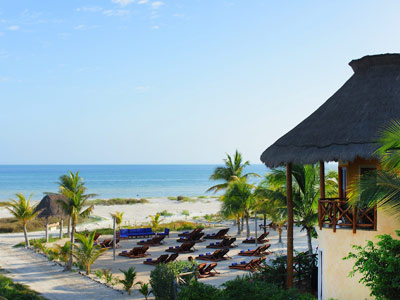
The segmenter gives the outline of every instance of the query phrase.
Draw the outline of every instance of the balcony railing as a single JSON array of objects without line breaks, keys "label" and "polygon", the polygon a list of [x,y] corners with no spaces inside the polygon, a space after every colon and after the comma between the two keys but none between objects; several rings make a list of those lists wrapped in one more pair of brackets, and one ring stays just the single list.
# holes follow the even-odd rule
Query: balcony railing
[{"label": "balcony railing", "polygon": [[377,230],[377,211],[376,207],[362,209],[350,206],[347,199],[339,198],[320,198],[318,207],[319,217],[319,226],[321,230],[324,227],[333,228],[334,233],[336,229],[347,228],[352,228],[354,234],[357,229]]}]

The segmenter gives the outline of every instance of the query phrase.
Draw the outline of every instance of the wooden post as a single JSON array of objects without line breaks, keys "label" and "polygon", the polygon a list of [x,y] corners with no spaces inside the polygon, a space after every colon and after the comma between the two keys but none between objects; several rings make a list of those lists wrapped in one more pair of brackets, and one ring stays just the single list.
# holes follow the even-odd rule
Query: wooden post
[{"label": "wooden post", "polygon": [[352,209],[353,217],[353,221],[352,219],[353,223],[353,233],[356,233],[357,216],[357,214],[356,208],[354,205]]},{"label": "wooden post", "polygon": [[[325,172],[324,161],[320,161],[320,168],[319,172],[320,180],[320,199],[324,199],[325,197]],[[322,214],[320,206],[320,202],[318,202],[318,217],[320,230],[322,230],[322,218],[321,216]]]},{"label": "wooden post", "polygon": [[377,207],[375,204],[374,209],[374,229],[376,232],[377,228]]},{"label": "wooden post", "polygon": [[60,218],[60,223],[59,221],[60,227],[60,236],[59,236],[61,240],[63,237],[63,220],[64,219]]},{"label": "wooden post", "polygon": [[286,167],[286,178],[287,210],[288,215],[287,228],[287,280],[286,284],[287,288],[293,288],[293,208],[292,185],[292,164],[287,162]]},{"label": "wooden post", "polygon": [[116,219],[114,215],[113,217],[113,260],[117,259],[116,258]]},{"label": "wooden post", "polygon": [[344,196],[343,193],[343,184],[342,169],[339,165],[338,170],[338,186],[339,190],[338,193],[340,200],[342,200]]}]

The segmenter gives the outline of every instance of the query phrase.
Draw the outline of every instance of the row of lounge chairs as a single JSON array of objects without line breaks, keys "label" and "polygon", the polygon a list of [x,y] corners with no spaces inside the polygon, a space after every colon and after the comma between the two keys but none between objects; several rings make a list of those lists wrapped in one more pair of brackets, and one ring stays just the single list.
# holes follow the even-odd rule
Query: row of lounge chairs
[{"label": "row of lounge chairs", "polygon": [[206,260],[216,262],[229,259],[232,257],[227,256],[227,254],[229,251],[229,249],[217,249],[212,253],[200,254],[200,255],[196,257],[196,259],[201,260]]},{"label": "row of lounge chairs", "polygon": [[190,241],[186,241],[188,242],[185,242],[179,246],[174,247],[170,247],[167,249],[166,250],[167,252],[182,253],[190,253],[194,252],[194,250],[195,242]]},{"label": "row of lounge chairs", "polygon": [[[267,232],[262,234],[257,238],[257,243],[260,244],[266,243],[270,240],[265,238],[268,236],[269,232]],[[253,237],[251,237],[244,240],[243,243],[255,244],[256,243],[256,239]]]},{"label": "row of lounge chairs", "polygon": [[128,251],[123,251],[117,255],[130,258],[142,258],[148,256],[147,250],[149,249],[149,246],[145,245],[147,246],[138,247],[134,247],[132,250]]},{"label": "row of lounge chairs", "polygon": [[159,246],[163,244],[164,243],[163,241],[165,238],[165,236],[156,236],[151,239],[143,240],[142,240],[137,243],[137,245],[142,245],[155,246]]}]

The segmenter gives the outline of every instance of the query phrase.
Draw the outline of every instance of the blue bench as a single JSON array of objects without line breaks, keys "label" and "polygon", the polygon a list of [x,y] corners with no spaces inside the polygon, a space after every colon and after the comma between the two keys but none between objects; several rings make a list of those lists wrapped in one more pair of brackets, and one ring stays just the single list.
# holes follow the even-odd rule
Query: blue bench
[{"label": "blue bench", "polygon": [[120,238],[130,238],[149,237],[155,235],[151,228],[140,228],[136,229],[121,229],[120,232]]},{"label": "blue bench", "polygon": [[169,238],[169,230],[170,229],[166,228],[165,227],[164,232],[158,233],[156,234],[159,236],[168,236]]}]

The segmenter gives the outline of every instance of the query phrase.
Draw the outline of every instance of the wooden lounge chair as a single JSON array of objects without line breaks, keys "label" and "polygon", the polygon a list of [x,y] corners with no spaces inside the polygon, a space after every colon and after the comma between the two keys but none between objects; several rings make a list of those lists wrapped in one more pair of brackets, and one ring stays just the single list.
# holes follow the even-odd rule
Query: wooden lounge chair
[{"label": "wooden lounge chair", "polygon": [[200,232],[204,229],[202,228],[195,228],[192,232],[186,231],[180,234],[177,235],[180,237],[186,237],[195,232]]},{"label": "wooden lounge chair", "polygon": [[124,251],[118,254],[121,256],[132,258],[139,258],[148,256],[147,250],[149,249],[149,246],[144,246],[140,247],[136,247],[129,251]]},{"label": "wooden lounge chair", "polygon": [[148,259],[143,262],[144,264],[151,265],[157,265],[161,263],[165,263],[166,259],[167,260],[169,256],[168,254],[164,254],[162,255],[156,259]]},{"label": "wooden lounge chair", "polygon": [[238,264],[239,263],[234,263],[230,266],[228,267],[231,269],[237,269],[241,270],[254,272],[257,268],[259,268],[261,263],[265,260],[265,257],[261,257],[263,258],[256,258],[247,263],[245,261]]},{"label": "wooden lounge chair", "polygon": [[[101,243],[100,244],[101,248],[113,248],[113,240],[111,239],[107,239],[105,240]],[[116,248],[119,248],[120,246],[118,244],[120,240],[117,237],[116,242]]]},{"label": "wooden lounge chair", "polygon": [[209,277],[214,276],[217,274],[221,274],[215,270],[215,268],[217,265],[217,263],[211,263],[206,267],[198,271],[199,273],[199,278],[205,278]]},{"label": "wooden lounge chair", "polygon": [[230,259],[230,257],[228,256],[224,256],[229,252],[229,248],[225,248],[227,249],[218,249],[213,253],[201,254],[195,259],[204,260],[213,261],[215,262]]},{"label": "wooden lounge chair", "polygon": [[139,245],[145,245],[154,246],[158,246],[163,244],[163,240],[165,239],[165,236],[156,236],[151,239],[145,240],[143,240],[137,243]]},{"label": "wooden lounge chair", "polygon": [[[261,244],[265,243],[269,241],[270,240],[265,238],[268,236],[269,232],[267,232],[262,234],[257,238],[257,243],[260,244]],[[255,238],[251,237],[252,238],[247,238],[247,239],[242,242],[244,243],[255,244]]]},{"label": "wooden lounge chair", "polygon": [[215,239],[219,240],[224,238],[228,232],[229,230],[229,228],[225,228],[227,229],[222,229],[220,230],[216,233],[210,234],[208,234],[203,238],[208,239]]},{"label": "wooden lounge chair", "polygon": [[95,233],[94,238],[94,242],[98,242],[98,239],[101,235],[101,233]]},{"label": "wooden lounge chair", "polygon": [[185,242],[189,241],[197,243],[205,241],[203,238],[202,240],[202,238],[204,234],[203,232],[192,232],[189,236],[185,237],[179,237],[181,238],[177,239],[177,242]]},{"label": "wooden lounge chair", "polygon": [[234,248],[238,246],[233,243],[236,241],[236,237],[230,238],[225,237],[221,242],[211,243],[207,246],[205,247],[208,248],[217,249]]},{"label": "wooden lounge chair", "polygon": [[164,263],[166,264],[170,262],[177,260],[175,259],[180,255],[176,253],[172,254],[171,254]]},{"label": "wooden lounge chair", "polygon": [[182,253],[190,253],[195,251],[191,249],[194,247],[195,243],[196,242],[185,242],[179,246],[174,247],[170,247],[167,249],[166,250],[167,252]]},{"label": "wooden lounge chair", "polygon": [[237,255],[244,256],[263,256],[271,254],[271,252],[270,251],[266,251],[271,247],[271,244],[265,244],[267,245],[262,245],[260,246],[256,249],[252,250],[248,249],[246,252],[245,250],[239,251],[241,252]]}]

